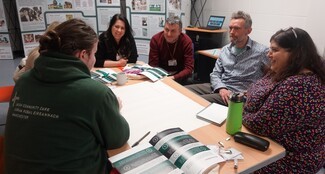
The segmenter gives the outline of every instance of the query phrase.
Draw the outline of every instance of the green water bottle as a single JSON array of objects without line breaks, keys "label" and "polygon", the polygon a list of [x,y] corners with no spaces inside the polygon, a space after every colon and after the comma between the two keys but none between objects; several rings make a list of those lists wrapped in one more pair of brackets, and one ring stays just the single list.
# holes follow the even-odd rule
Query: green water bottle
[{"label": "green water bottle", "polygon": [[232,135],[241,130],[242,124],[242,117],[244,101],[244,94],[242,93],[233,93],[231,97],[230,96],[230,101],[228,107],[228,111],[226,125],[226,132],[231,135]]}]

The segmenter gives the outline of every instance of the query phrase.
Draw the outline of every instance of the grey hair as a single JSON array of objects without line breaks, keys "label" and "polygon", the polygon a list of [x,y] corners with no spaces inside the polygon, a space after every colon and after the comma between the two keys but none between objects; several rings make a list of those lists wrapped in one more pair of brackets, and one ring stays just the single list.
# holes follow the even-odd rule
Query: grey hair
[{"label": "grey hair", "polygon": [[236,11],[238,12],[234,12],[231,17],[231,19],[244,19],[245,21],[245,28],[249,28],[252,27],[252,20],[250,15],[249,14],[242,11]]},{"label": "grey hair", "polygon": [[171,24],[178,24],[180,29],[182,29],[182,23],[181,19],[177,16],[171,15],[173,16],[169,16],[166,20],[166,23]]}]

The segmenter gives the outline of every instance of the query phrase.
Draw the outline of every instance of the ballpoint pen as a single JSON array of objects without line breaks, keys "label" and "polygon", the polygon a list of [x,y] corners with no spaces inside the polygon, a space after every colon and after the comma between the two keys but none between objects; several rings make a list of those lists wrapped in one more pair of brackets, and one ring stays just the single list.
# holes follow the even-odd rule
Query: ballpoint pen
[{"label": "ballpoint pen", "polygon": [[150,134],[150,131],[148,132],[142,137],[131,146],[131,147],[135,147],[136,146],[146,137]]}]

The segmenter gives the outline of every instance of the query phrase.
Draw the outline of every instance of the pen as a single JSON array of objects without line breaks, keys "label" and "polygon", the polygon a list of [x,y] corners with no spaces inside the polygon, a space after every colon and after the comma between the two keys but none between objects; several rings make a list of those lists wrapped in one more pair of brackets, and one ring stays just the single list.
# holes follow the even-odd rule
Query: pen
[{"label": "pen", "polygon": [[237,169],[238,167],[238,159],[235,158],[234,161],[234,169]]},{"label": "pen", "polygon": [[150,131],[148,132],[142,137],[131,146],[131,147],[135,147],[136,146],[146,137],[150,134]]}]

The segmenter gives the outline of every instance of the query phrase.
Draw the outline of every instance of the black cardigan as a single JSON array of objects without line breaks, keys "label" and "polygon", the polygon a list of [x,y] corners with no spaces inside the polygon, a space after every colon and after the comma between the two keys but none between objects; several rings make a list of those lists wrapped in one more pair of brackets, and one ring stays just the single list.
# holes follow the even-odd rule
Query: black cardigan
[{"label": "black cardigan", "polygon": [[[124,47],[124,45],[117,45],[117,44],[114,38],[109,38],[106,36],[106,32],[102,32],[104,33],[100,34],[99,39],[98,48],[96,54],[96,60],[95,67],[103,67],[104,65],[105,60],[108,60],[117,61],[116,56],[117,53],[119,49]],[[128,63],[136,63],[138,56],[136,45],[133,37],[132,35],[130,39],[129,37],[129,43],[125,43],[126,50],[128,57]]]}]

